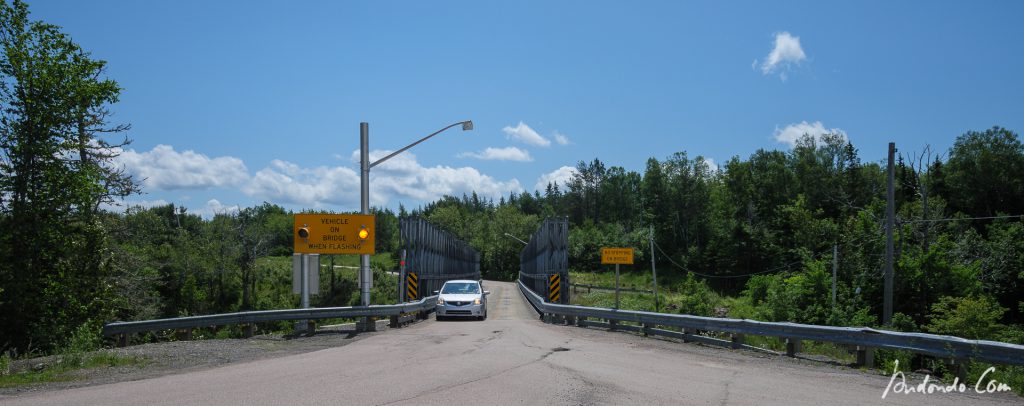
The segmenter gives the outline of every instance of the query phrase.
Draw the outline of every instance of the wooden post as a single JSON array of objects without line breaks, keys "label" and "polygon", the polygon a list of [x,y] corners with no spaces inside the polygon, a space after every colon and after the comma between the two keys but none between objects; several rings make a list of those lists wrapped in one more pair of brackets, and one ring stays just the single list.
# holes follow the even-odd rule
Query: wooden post
[{"label": "wooden post", "polygon": [[683,336],[682,340],[684,343],[693,341],[694,340],[690,340],[686,337],[694,334],[694,330],[689,328],[682,328],[681,332],[682,332]]},{"label": "wooden post", "polygon": [[742,348],[744,338],[743,334],[734,333],[730,335],[730,348],[734,349],[738,349]]},{"label": "wooden post", "polygon": [[798,339],[792,338],[785,338],[786,355],[790,357],[795,357],[797,353],[802,351],[802,341]]},{"label": "wooden post", "polygon": [[874,368],[874,349],[869,347],[857,346],[855,347],[856,357],[856,365],[859,367]]}]

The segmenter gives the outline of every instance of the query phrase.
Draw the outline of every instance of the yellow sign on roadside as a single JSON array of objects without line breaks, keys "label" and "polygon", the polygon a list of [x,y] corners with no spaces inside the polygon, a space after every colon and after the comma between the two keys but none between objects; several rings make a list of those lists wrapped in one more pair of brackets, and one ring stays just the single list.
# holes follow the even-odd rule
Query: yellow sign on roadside
[{"label": "yellow sign on roadside", "polygon": [[634,264],[634,252],[632,248],[601,248],[601,264]]},{"label": "yellow sign on roadside", "polygon": [[375,215],[340,214],[294,214],[294,253],[340,254],[375,254]]}]

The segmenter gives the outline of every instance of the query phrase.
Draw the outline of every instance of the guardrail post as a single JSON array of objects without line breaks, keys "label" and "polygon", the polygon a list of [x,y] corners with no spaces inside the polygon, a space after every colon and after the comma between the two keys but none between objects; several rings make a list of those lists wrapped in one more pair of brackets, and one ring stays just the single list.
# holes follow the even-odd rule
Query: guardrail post
[{"label": "guardrail post", "polygon": [[390,316],[390,328],[399,328],[401,327],[400,322],[400,316],[398,315],[393,315],[395,316]]},{"label": "guardrail post", "polygon": [[684,328],[680,329],[683,336],[682,341],[684,343],[693,341],[688,338],[688,337],[693,335],[695,331],[694,329],[684,327]]},{"label": "guardrail post", "polygon": [[855,346],[856,358],[856,365],[860,367],[873,368],[874,366],[874,349],[870,347],[860,346]]},{"label": "guardrail post", "polygon": [[649,324],[647,323],[642,323],[642,326],[641,331],[643,336],[649,336],[650,330],[651,328]]},{"label": "guardrail post", "polygon": [[576,318],[576,326],[579,327],[586,327],[587,319],[586,317],[580,316]]},{"label": "guardrail post", "polygon": [[244,338],[250,338],[254,336],[256,331],[256,327],[255,323],[251,323],[244,326],[243,330],[243,334]]},{"label": "guardrail post", "polygon": [[969,365],[969,360],[965,359],[961,359],[953,358],[951,361],[951,365],[955,371],[955,376],[958,377],[961,382],[963,382],[967,380],[968,369]]},{"label": "guardrail post", "polygon": [[613,319],[608,319],[609,331],[616,331],[618,321]]},{"label": "guardrail post", "polygon": [[743,344],[744,336],[743,334],[734,333],[730,335],[730,348],[734,349],[738,349],[742,348]]},{"label": "guardrail post", "polygon": [[129,335],[125,333],[126,334],[118,334],[117,339],[117,346],[120,347],[125,347],[128,345],[129,339]]},{"label": "guardrail post", "polygon": [[359,332],[372,332],[376,331],[376,317],[370,316],[358,318],[356,322],[356,330]]},{"label": "guardrail post", "polygon": [[790,357],[796,357],[797,353],[802,351],[802,341],[798,339],[792,338],[785,338],[786,355]]},{"label": "guardrail post", "polygon": [[192,339],[192,330],[191,328],[187,328],[182,330],[178,330],[176,333],[177,339],[180,341],[191,341]]}]

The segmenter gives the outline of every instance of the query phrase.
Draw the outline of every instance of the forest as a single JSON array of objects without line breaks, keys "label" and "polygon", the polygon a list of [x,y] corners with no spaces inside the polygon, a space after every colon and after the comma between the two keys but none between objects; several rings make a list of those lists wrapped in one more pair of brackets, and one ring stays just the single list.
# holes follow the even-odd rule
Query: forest
[{"label": "forest", "polygon": [[[104,76],[105,66],[53,25],[29,20],[25,4],[0,4],[0,76],[0,295],[0,352],[50,352],[83,327],[95,332],[105,322],[297,306],[298,298],[289,292],[293,213],[272,202],[203,218],[178,205],[105,209],[142,191],[138,180],[111,164],[118,150],[128,144],[128,125],[112,123],[109,107],[118,101],[120,86]],[[738,297],[757,310],[745,315],[766,320],[835,325],[879,326],[882,309],[882,276],[885,248],[886,169],[883,162],[863,162],[852,142],[840,134],[804,137],[790,150],[760,150],[711,168],[701,156],[688,154],[685,143],[662,146],[675,154],[648,159],[641,171],[628,170],[613,157],[578,163],[570,182],[501,197],[446,196],[417,208],[376,208],[377,252],[373,262],[380,288],[374,302],[394,301],[384,270],[394,268],[399,249],[398,218],[418,215],[466,240],[479,251],[486,279],[511,280],[516,277],[521,243],[503,234],[528,239],[543,218],[565,216],[570,222],[570,266],[575,275],[608,272],[598,263],[601,246],[636,247],[638,265],[626,272],[644,276],[649,270],[648,237],[653,229],[656,267],[671,289],[689,296],[669,311],[711,315],[710,297]],[[1024,222],[1024,148],[1017,132],[994,127],[936,137],[956,138],[949,151],[932,151],[927,145],[900,145],[896,170],[895,315],[889,328],[1024,343]],[[316,306],[350,305],[358,301],[353,273],[345,269],[355,258],[327,257]],[[838,252],[837,299],[831,302],[833,251]]]}]

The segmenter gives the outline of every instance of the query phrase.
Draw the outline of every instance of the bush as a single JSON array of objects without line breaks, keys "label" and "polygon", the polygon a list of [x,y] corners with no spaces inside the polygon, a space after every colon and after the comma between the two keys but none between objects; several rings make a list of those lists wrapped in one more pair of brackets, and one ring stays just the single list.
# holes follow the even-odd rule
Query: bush
[{"label": "bush", "polygon": [[81,366],[84,362],[84,354],[99,348],[102,341],[100,326],[90,320],[76,328],[66,342],[59,352],[61,356],[61,364],[66,367],[74,367]]},{"label": "bush", "polygon": [[925,327],[927,331],[938,334],[951,335],[971,339],[998,339],[1000,332],[1006,328],[999,321],[1007,309],[1002,307],[993,299],[987,296],[967,297],[953,297],[945,296],[932,306],[932,314],[928,316],[929,322]]},{"label": "bush", "polygon": [[714,307],[720,300],[719,296],[711,290],[707,283],[702,280],[695,279],[692,274],[688,274],[686,278],[674,287],[679,294],[678,301],[679,308],[678,312],[682,314],[688,314],[702,316],[712,316],[714,312]]}]

